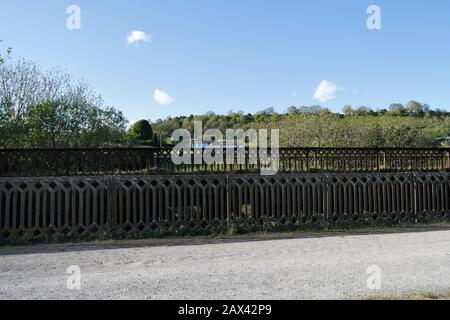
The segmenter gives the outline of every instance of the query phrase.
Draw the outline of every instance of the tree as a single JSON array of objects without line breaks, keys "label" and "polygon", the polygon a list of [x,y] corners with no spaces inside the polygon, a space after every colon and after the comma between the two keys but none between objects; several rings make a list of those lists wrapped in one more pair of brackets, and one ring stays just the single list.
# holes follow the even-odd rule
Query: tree
[{"label": "tree", "polygon": [[425,113],[424,110],[424,106],[420,103],[416,101],[411,101],[407,103],[406,107],[406,111],[411,115],[417,116],[421,116]]},{"label": "tree", "polygon": [[298,109],[294,106],[292,106],[287,109],[287,114],[293,115],[291,114],[296,114],[298,113]]},{"label": "tree", "polygon": [[95,147],[119,145],[125,143],[125,128],[126,120],[121,112],[115,109],[104,105],[102,98],[94,93],[87,83],[74,81],[71,76],[57,69],[47,72],[43,72],[36,63],[22,59],[15,61],[9,58],[0,67],[0,147]]},{"label": "tree", "polygon": [[405,108],[402,104],[398,103],[394,103],[389,106],[389,110],[388,114],[395,116],[402,116],[406,114],[406,112]]},{"label": "tree", "polygon": [[[4,57],[1,53],[0,56],[0,65],[4,63],[5,63],[5,59],[9,57],[10,56],[12,52],[12,48],[10,47],[9,46],[6,50],[6,57]],[[0,40],[0,44],[2,41],[4,40]]]},{"label": "tree", "polygon": [[354,110],[353,114],[357,116],[365,116],[372,115],[374,113],[373,110],[368,107],[364,106],[360,106]]},{"label": "tree", "polygon": [[352,115],[354,111],[352,106],[350,105],[345,105],[343,109],[344,115],[348,115],[350,116]]},{"label": "tree", "polygon": [[272,107],[268,107],[270,108],[267,108],[256,113],[256,115],[260,116],[261,115],[272,115],[274,112],[274,108]]},{"label": "tree", "polygon": [[153,138],[153,131],[152,127],[149,122],[150,121],[144,120],[139,120],[133,124],[129,132],[130,135],[136,139],[140,141],[151,141]]}]

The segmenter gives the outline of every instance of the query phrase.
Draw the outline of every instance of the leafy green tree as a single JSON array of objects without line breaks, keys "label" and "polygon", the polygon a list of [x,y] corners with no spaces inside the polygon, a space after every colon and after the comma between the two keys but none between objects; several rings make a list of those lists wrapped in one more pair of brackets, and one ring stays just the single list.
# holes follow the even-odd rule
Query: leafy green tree
[{"label": "leafy green tree", "polygon": [[402,104],[398,103],[394,103],[389,106],[389,110],[388,114],[394,116],[403,116],[407,114],[405,107]]},{"label": "leafy green tree", "polygon": [[130,130],[129,129],[129,134],[134,138],[140,141],[151,141],[153,138],[153,130],[151,124],[146,120],[139,120],[133,124]]},{"label": "leafy green tree", "polygon": [[104,105],[102,98],[94,94],[91,88],[84,82],[77,82],[69,75],[58,70],[43,72],[36,63],[22,59],[15,61],[8,58],[0,67],[0,147],[89,147],[116,146],[126,143],[125,129],[126,119],[120,111]]},{"label": "leafy green tree", "polygon": [[292,106],[288,108],[287,113],[288,114],[293,115],[291,114],[296,114],[298,113],[298,109],[294,106]]},{"label": "leafy green tree", "polygon": [[420,103],[416,101],[409,101],[406,106],[406,110],[410,115],[417,116],[423,116],[425,112],[424,110],[424,106]]},{"label": "leafy green tree", "polygon": [[349,116],[353,115],[353,113],[354,111],[352,106],[350,105],[345,105],[343,109],[344,115],[348,115]]},{"label": "leafy green tree", "polygon": [[367,116],[373,114],[373,110],[365,106],[361,106],[355,109],[353,113],[353,114],[359,116]]}]

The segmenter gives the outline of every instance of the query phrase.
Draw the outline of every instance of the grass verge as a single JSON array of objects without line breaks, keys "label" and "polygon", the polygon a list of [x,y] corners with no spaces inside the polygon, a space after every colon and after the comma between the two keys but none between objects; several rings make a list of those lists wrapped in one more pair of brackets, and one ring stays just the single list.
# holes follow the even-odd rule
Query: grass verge
[{"label": "grass verge", "polygon": [[437,293],[423,292],[421,293],[413,294],[401,296],[380,296],[370,297],[366,300],[404,300],[425,301],[450,300],[450,293]]},{"label": "grass verge", "polygon": [[144,234],[124,236],[113,236],[107,235],[103,238],[63,239],[52,239],[49,241],[40,241],[34,240],[25,242],[21,241],[9,243],[4,243],[0,247],[26,247],[40,245],[50,245],[63,248],[74,247],[90,247],[103,246],[120,247],[143,246],[158,246],[191,245],[233,242],[277,240],[305,238],[334,237],[338,237],[356,235],[369,235],[399,233],[422,232],[450,230],[450,223],[437,223],[433,224],[428,224],[409,226],[384,227],[380,226],[373,227],[319,228],[315,228],[288,230],[279,229],[273,230],[263,230],[243,232],[236,233],[233,229],[227,232],[203,234],[187,234],[175,235],[170,233],[157,235],[153,234],[146,235]]}]

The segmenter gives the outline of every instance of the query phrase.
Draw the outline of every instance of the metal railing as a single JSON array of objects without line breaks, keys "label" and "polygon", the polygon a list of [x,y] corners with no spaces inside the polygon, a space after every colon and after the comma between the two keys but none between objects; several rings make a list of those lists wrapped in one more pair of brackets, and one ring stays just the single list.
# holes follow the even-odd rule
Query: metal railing
[{"label": "metal railing", "polygon": [[[223,160],[211,165],[204,163],[174,165],[171,157],[174,151],[170,148],[113,148],[109,149],[0,149],[0,177],[27,176],[64,176],[97,175],[144,174],[221,173],[252,173],[257,172],[266,165],[261,159],[259,152],[246,149],[241,159],[239,150],[234,150],[234,159],[230,162],[225,155],[226,151],[222,152]],[[423,171],[450,171],[450,148],[423,148],[419,149],[405,148],[281,148],[276,152],[268,151],[268,154],[279,159],[279,173],[336,172],[392,172]],[[195,163],[194,158],[206,150],[194,149],[188,152],[191,163]],[[237,158],[242,160],[239,164]],[[218,154],[222,151],[214,151]]]}]

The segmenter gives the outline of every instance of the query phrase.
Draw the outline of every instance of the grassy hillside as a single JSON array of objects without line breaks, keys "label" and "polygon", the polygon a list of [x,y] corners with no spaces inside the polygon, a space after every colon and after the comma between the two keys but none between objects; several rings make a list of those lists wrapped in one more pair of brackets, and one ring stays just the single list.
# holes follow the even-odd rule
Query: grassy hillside
[{"label": "grassy hillside", "polygon": [[280,146],[307,147],[439,147],[449,146],[450,128],[450,113],[442,111],[435,111],[429,110],[415,114],[411,112],[398,113],[394,110],[377,112],[370,110],[348,112],[344,114],[332,113],[325,109],[319,109],[303,111],[297,108],[292,112],[281,114],[263,112],[255,115],[238,113],[232,113],[228,115],[222,115],[208,114],[200,116],[180,117],[170,118],[153,123],[153,131],[166,142],[169,142],[172,131],[178,128],[184,128],[193,131],[193,121],[202,121],[204,129],[218,128],[223,132],[228,128],[240,128],[245,129],[256,128],[280,129]]}]

